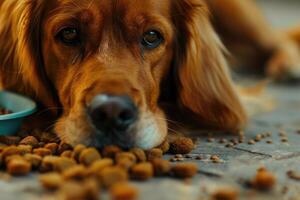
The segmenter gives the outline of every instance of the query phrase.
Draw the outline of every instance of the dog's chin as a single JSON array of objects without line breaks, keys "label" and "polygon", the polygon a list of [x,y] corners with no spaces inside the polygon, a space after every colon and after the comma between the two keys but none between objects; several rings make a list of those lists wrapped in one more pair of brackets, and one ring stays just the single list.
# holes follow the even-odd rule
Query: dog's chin
[{"label": "dog's chin", "polygon": [[74,146],[78,144],[83,144],[89,146],[93,146],[99,148],[101,148],[107,145],[116,145],[121,147],[127,149],[134,147],[145,149],[145,150],[150,149],[159,145],[163,142],[166,137],[167,133],[167,125],[163,118],[156,118],[153,113],[149,113],[141,116],[139,120],[134,124],[130,126],[126,132],[119,132],[115,131],[105,132],[97,130],[86,117],[82,117],[76,116],[63,118],[57,123],[55,127],[55,131],[61,139],[61,140]]}]

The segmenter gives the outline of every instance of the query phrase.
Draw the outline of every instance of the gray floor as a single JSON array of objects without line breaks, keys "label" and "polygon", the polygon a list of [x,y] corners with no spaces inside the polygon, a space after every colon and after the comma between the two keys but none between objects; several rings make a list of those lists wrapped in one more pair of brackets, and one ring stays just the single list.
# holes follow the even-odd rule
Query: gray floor
[{"label": "gray floor", "polygon": [[[254,145],[241,144],[233,148],[227,148],[217,142],[210,143],[206,142],[206,138],[199,138],[197,147],[193,153],[203,155],[206,159],[200,161],[190,160],[198,163],[200,169],[197,176],[192,180],[192,184],[187,184],[177,180],[165,178],[161,179],[154,179],[146,183],[135,183],[140,189],[140,199],[150,200],[157,199],[165,200],[170,199],[175,200],[196,199],[208,199],[209,195],[219,187],[229,186],[234,187],[241,191],[241,199],[300,199],[300,182],[290,180],[286,175],[287,170],[298,170],[300,173],[300,134],[295,133],[300,127],[300,86],[288,87],[289,86],[271,85],[267,91],[276,100],[277,104],[276,108],[271,112],[263,113],[253,117],[246,131],[247,140],[252,139],[256,134],[268,131],[273,133],[272,138],[273,144],[266,144],[266,139]],[[18,178],[7,181],[0,180],[0,199],[6,200],[25,199],[31,200],[38,199],[52,199],[51,195],[43,192],[38,184],[35,174],[28,178]],[[260,3],[263,8],[274,25],[278,27],[285,27],[296,24],[300,19],[300,1],[290,1],[294,3],[287,3],[282,7],[283,2],[290,2],[288,1],[270,1],[265,0]],[[255,173],[257,168],[264,165],[277,176],[277,183],[275,189],[267,193],[259,193],[241,186],[243,182],[250,179]],[[289,143],[281,143],[278,133],[281,128],[288,133]],[[224,162],[215,165],[208,159],[210,155],[219,155]],[[283,195],[282,190],[286,185],[289,191]],[[226,137],[231,140],[231,135]],[[105,195],[103,199],[108,199]]]}]

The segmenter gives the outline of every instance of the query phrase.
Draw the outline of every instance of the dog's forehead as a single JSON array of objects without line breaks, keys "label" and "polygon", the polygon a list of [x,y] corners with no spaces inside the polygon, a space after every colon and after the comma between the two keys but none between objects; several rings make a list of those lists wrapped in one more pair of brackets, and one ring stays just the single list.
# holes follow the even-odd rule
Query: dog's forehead
[{"label": "dog's forehead", "polygon": [[147,15],[154,14],[164,15],[168,15],[170,8],[170,2],[172,1],[166,0],[162,1],[152,0],[58,0],[59,6],[65,9],[70,9],[74,8],[74,10],[83,9],[87,9],[91,10],[101,12],[101,14],[109,15],[109,14],[113,16],[118,14],[127,15],[143,14]]}]

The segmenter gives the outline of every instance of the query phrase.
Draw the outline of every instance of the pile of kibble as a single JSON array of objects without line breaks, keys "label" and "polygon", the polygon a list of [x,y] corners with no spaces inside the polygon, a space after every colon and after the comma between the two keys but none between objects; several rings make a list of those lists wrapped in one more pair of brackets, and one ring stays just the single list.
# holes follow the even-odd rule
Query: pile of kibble
[{"label": "pile of kibble", "polygon": [[184,154],[190,152],[194,147],[193,141],[190,138],[180,137],[171,142],[165,142],[160,146],[147,151],[137,148],[135,148],[125,151],[115,145],[107,146],[100,150],[82,145],[78,145],[74,147],[58,141],[54,142],[44,141],[33,136],[27,136],[22,139],[18,137],[0,137],[0,162],[1,168],[7,171],[10,175],[17,176],[27,176],[32,170],[41,173],[39,180],[44,188],[54,191],[59,198],[68,200],[69,199],[99,199],[99,192],[103,190],[108,190],[112,198],[116,200],[122,199],[136,199],[138,195],[138,191],[128,183],[128,180],[146,181],[155,176],[170,176],[183,179],[194,177],[198,170],[197,164],[192,163],[185,163],[171,164],[170,161],[162,159],[164,153],[169,152],[177,154],[180,153]]},{"label": "pile of kibble", "polygon": [[4,108],[0,107],[0,115],[12,114],[11,113],[13,112],[9,110]]}]

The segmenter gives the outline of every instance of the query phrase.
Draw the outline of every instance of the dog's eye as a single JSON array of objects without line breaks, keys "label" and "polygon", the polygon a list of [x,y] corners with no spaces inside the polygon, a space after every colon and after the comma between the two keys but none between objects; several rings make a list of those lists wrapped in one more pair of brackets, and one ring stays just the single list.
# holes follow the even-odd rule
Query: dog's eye
[{"label": "dog's eye", "polygon": [[164,39],[160,33],[161,32],[159,32],[155,30],[150,30],[152,31],[149,31],[145,33],[144,33],[142,41],[142,45],[147,48],[152,49],[156,48],[162,43]]},{"label": "dog's eye", "polygon": [[58,34],[58,39],[62,42],[67,45],[74,46],[79,44],[80,42],[80,37],[79,30],[75,28],[72,28],[68,27],[70,28],[65,28],[61,30]]}]

